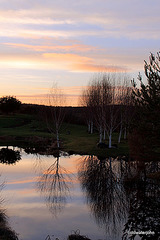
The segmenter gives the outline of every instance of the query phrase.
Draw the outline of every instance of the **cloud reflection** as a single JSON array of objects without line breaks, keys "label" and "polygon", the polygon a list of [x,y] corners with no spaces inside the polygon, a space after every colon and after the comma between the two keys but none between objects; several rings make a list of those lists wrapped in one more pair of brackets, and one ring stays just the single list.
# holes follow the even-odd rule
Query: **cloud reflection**
[{"label": "cloud reflection", "polygon": [[[16,232],[12,229],[11,228],[9,225],[8,218],[6,214],[6,212],[2,207],[3,200],[0,195],[0,239],[3,240],[18,240],[18,237]],[[3,188],[4,184],[0,184],[0,192]]]}]

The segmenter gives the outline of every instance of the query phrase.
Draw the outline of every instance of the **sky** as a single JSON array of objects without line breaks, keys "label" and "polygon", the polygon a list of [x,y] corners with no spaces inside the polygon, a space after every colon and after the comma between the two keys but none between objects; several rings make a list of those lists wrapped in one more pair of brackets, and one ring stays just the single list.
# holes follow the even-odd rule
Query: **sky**
[{"label": "sky", "polygon": [[160,49],[160,16],[159,12],[160,8],[160,0],[90,0],[86,1],[64,0],[31,0],[9,0],[11,1],[0,0],[0,81],[1,85],[0,90],[0,97],[10,95],[15,96],[23,102],[36,103],[43,102],[46,95],[55,84],[62,90],[67,100],[67,105],[78,105],[80,92],[85,87],[96,72],[120,72],[127,73],[131,79],[137,78],[139,72],[144,73],[144,61],[149,59],[150,52],[156,54]]}]

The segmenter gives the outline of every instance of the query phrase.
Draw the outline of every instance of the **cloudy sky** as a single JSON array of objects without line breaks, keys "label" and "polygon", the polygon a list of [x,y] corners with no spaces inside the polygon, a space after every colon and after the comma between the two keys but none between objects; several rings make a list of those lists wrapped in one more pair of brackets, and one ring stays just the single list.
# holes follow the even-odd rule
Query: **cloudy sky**
[{"label": "cloudy sky", "polygon": [[82,88],[88,84],[88,82],[95,72],[103,71],[114,72],[127,72],[131,78],[138,76],[138,72],[143,72],[144,59],[148,61],[150,52],[155,53],[160,50],[160,0],[90,0],[86,1],[64,0],[12,0],[8,1],[4,0],[0,0],[0,81],[1,85],[0,92],[0,96],[7,95],[12,95],[17,96],[24,102],[33,102],[48,92],[54,82],[66,93],[71,102],[76,99]]}]

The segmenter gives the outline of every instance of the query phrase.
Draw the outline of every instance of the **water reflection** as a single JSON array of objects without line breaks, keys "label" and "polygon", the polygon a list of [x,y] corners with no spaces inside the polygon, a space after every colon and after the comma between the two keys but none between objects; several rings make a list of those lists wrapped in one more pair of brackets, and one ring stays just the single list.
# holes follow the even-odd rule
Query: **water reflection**
[{"label": "water reflection", "polygon": [[9,148],[1,148],[0,151],[0,163],[7,164],[14,164],[21,159],[20,151],[17,150],[13,150]]},{"label": "water reflection", "polygon": [[[8,221],[8,218],[6,214],[4,209],[2,207],[3,200],[0,195],[0,239],[3,240],[18,240],[18,237],[16,232],[10,228]],[[3,186],[3,184],[0,184],[0,191],[2,190]]]},{"label": "water reflection", "polygon": [[101,160],[94,156],[86,156],[81,162],[79,170],[79,179],[81,183],[82,187],[86,194],[87,202],[90,207],[91,211],[97,222],[99,226],[104,226],[108,233],[118,232],[121,225],[126,218],[127,211],[128,207],[128,203],[123,185],[118,172],[117,171],[117,165],[114,165],[114,160],[110,158]]},{"label": "water reflection", "polygon": [[40,177],[37,186],[41,193],[45,196],[47,204],[50,210],[53,214],[55,216],[57,216],[57,213],[61,211],[64,207],[66,202],[66,199],[69,195],[69,191],[71,183],[71,178],[68,171],[63,167],[60,164],[60,156],[58,155],[55,159],[54,163],[46,170],[43,173]]},{"label": "water reflection", "polygon": [[134,162],[134,170],[132,163],[131,169],[134,174],[125,179],[124,185],[129,199],[130,204],[129,208],[128,219],[124,227],[124,234],[122,239],[135,239],[136,235],[141,239],[153,239],[157,240],[160,235],[160,185],[158,180],[148,178],[151,174],[159,171],[159,162],[142,162],[136,161],[138,162]]},{"label": "water reflection", "polygon": [[[12,206],[7,207],[12,209],[10,213],[12,221],[18,221],[13,228],[20,233],[23,239],[40,239],[46,230],[48,235],[53,233],[60,239],[64,239],[72,229],[79,229],[93,240],[102,239],[134,239],[158,239],[159,232],[160,212],[159,208],[160,204],[160,189],[159,182],[152,178],[160,169],[160,163],[153,161],[148,162],[142,161],[133,161],[125,157],[101,159],[94,156],[85,156],[87,157],[74,156],[69,159],[65,158],[58,152],[53,155],[45,156],[37,154],[36,156],[24,154],[23,161],[21,161],[13,167],[6,165],[1,165],[2,171],[7,174],[5,178],[8,182],[6,194],[14,195]],[[79,188],[79,184],[75,178],[77,175],[72,176],[66,169],[76,173],[77,160],[81,157],[79,168],[78,175],[82,189],[85,194],[88,206],[84,205],[82,193]],[[53,215],[57,216],[60,211],[64,210],[62,214],[55,219],[52,218],[51,214],[47,211],[40,194],[34,191],[31,186],[35,186],[35,182],[38,177],[38,188],[42,195],[46,200],[48,206]],[[72,201],[67,198],[70,196],[71,178],[74,180],[75,186]],[[155,235],[135,234],[143,231],[144,233],[150,231]],[[36,169],[36,173],[32,173],[33,165]],[[64,230],[63,236],[57,235]],[[90,219],[90,213],[95,222]],[[27,182],[28,178],[32,180]],[[33,222],[32,226],[29,224]],[[24,237],[26,231],[26,237]]]},{"label": "water reflection", "polygon": [[141,239],[157,239],[160,234],[160,193],[160,186],[158,180],[149,178],[154,173],[160,170],[159,162],[128,161],[130,160],[121,158],[113,159],[112,158],[106,159],[99,159],[94,156],[88,156],[81,160],[79,168],[79,178],[83,190],[86,194],[87,202],[98,225],[105,227],[107,234],[115,233],[122,234],[122,239],[136,239],[137,235]]}]

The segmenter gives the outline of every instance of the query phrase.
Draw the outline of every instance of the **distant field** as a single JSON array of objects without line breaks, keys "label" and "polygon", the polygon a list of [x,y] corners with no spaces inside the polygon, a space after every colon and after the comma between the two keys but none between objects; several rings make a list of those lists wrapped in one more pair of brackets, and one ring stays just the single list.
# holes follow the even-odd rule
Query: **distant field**
[{"label": "distant field", "polygon": [[1,115],[0,118],[0,136],[23,136],[21,137],[30,136],[44,136],[44,135],[48,136],[48,133],[47,135],[46,130],[44,124],[40,121],[37,120],[35,116],[31,115],[21,114],[17,114],[19,115],[11,115],[7,116]]},{"label": "distant field", "polygon": [[[126,141],[122,141],[122,143],[118,145],[118,148],[112,149],[100,149],[97,147],[98,139],[98,133],[96,132],[92,134],[87,134],[87,126],[83,125],[64,123],[61,129],[60,136],[61,144],[64,151],[68,151],[73,153],[86,154],[104,156],[109,156],[128,155],[128,147]],[[21,144],[21,141],[24,141],[28,136],[31,139],[36,136],[39,137],[52,138],[56,137],[50,133],[47,128],[46,124],[33,115],[25,114],[17,114],[15,115],[10,115],[8,116],[0,115],[0,145],[13,144],[11,145]],[[117,144],[117,140],[118,138],[117,134],[113,134],[113,144]]]}]

